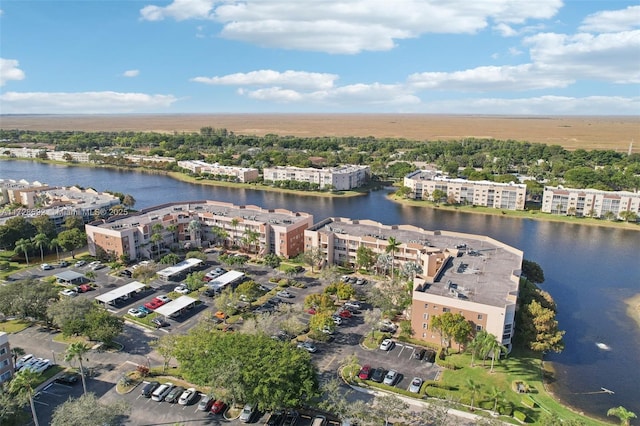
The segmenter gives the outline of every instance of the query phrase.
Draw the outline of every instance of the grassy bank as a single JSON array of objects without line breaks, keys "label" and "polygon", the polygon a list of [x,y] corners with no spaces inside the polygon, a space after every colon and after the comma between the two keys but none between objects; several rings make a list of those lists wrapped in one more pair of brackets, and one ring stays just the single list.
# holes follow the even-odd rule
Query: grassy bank
[{"label": "grassy bank", "polygon": [[515,218],[557,222],[584,225],[616,228],[640,231],[640,223],[616,222],[599,219],[583,217],[565,216],[553,215],[535,210],[518,211],[497,209],[493,208],[478,206],[458,206],[442,204],[437,204],[430,201],[419,201],[402,198],[392,193],[387,196],[389,200],[404,205],[465,213],[481,214]]}]

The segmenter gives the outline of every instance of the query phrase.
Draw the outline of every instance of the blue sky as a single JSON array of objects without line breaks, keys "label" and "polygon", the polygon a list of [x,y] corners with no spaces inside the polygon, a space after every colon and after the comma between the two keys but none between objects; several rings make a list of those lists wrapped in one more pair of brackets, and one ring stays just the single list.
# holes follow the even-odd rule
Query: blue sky
[{"label": "blue sky", "polygon": [[640,6],[637,1],[545,0],[198,0],[81,0],[0,0],[0,114],[157,113],[421,113],[559,115],[638,115],[640,110]]}]

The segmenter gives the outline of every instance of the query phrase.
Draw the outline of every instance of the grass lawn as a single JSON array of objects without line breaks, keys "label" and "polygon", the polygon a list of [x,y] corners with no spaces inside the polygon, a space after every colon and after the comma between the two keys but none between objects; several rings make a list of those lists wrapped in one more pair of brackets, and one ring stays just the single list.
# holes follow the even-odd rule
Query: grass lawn
[{"label": "grass lawn", "polygon": [[3,322],[0,323],[0,331],[8,333],[16,333],[21,331],[31,326],[32,323],[25,320],[16,319]]},{"label": "grass lawn", "polygon": [[[493,410],[495,400],[490,398],[489,393],[494,386],[504,392],[504,399],[516,410],[527,414],[527,423],[542,425],[541,419],[545,412],[552,413],[555,418],[565,420],[580,420],[586,425],[602,425],[607,424],[598,420],[592,419],[572,411],[558,402],[545,390],[542,379],[542,362],[539,354],[526,350],[515,348],[512,354],[507,358],[495,363],[494,372],[489,373],[491,360],[486,360],[486,366],[482,368],[482,360],[475,360],[475,367],[470,367],[471,356],[467,354],[458,354],[447,357],[447,362],[455,364],[458,369],[454,370],[444,370],[435,387],[429,386],[426,391],[431,396],[447,397],[452,400],[458,400],[463,404],[470,405],[472,395],[466,380],[470,379],[481,386],[475,397],[475,406],[488,410]],[[514,389],[514,384],[517,380],[524,383],[529,387],[530,392],[523,394],[517,393]],[[535,402],[535,407],[528,407],[526,403],[529,398]]]}]

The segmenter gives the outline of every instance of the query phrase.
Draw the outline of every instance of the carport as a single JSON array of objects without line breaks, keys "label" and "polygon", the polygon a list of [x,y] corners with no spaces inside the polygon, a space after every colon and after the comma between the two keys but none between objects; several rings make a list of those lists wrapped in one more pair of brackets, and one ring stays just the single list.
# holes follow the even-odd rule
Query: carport
[{"label": "carport", "polygon": [[202,263],[203,261],[200,259],[193,258],[189,258],[177,264],[157,272],[161,279],[165,281],[169,281],[173,277]]},{"label": "carport", "polygon": [[223,290],[227,286],[239,282],[244,278],[245,274],[241,272],[237,271],[229,271],[216,279],[211,281],[206,285],[217,290]]},{"label": "carport", "polygon": [[156,313],[163,316],[167,318],[176,316],[182,313],[186,309],[193,307],[198,300],[188,296],[182,296],[177,299],[170,302],[160,307],[155,310]]},{"label": "carport", "polygon": [[69,271],[64,271],[54,275],[57,281],[57,283],[70,286],[76,286],[82,284],[88,280],[84,275],[73,271],[67,270]]},{"label": "carport", "polygon": [[106,305],[113,305],[116,300],[121,298],[126,299],[132,296],[132,294],[137,292],[146,286],[142,283],[135,281],[95,297],[96,300]]}]

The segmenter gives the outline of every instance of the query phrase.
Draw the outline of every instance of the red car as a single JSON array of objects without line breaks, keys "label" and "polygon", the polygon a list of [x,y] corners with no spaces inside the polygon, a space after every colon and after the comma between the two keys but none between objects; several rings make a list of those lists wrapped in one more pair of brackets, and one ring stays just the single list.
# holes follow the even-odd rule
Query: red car
[{"label": "red car", "polygon": [[364,365],[360,370],[358,377],[362,380],[369,380],[369,379],[371,375],[371,366],[369,365]]},{"label": "red car", "polygon": [[150,301],[144,304],[145,307],[151,310],[154,310],[158,308],[163,305],[164,305],[164,302],[156,298],[155,298]]},{"label": "red car", "polygon": [[352,317],[352,313],[348,310],[345,309],[338,312],[338,315],[342,318],[350,318]]},{"label": "red car", "polygon": [[216,400],[212,406],[210,411],[214,414],[218,414],[222,413],[226,409],[226,405],[223,401],[219,400]]},{"label": "red car", "polygon": [[308,313],[312,315],[315,315],[317,311],[316,310],[314,307],[312,307],[308,309],[307,312]]}]

